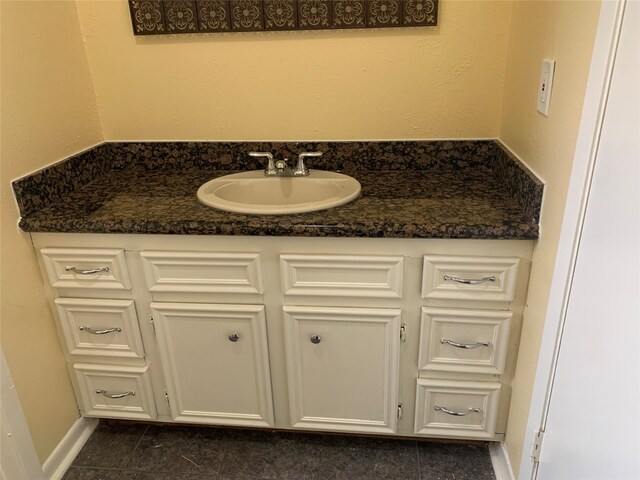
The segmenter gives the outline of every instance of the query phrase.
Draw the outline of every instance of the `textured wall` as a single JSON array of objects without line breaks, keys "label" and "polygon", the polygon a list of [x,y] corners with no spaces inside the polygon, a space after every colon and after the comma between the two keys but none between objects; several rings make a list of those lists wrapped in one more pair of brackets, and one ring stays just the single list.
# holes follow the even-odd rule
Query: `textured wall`
[{"label": "textured wall", "polygon": [[106,140],[194,139],[209,140],[397,139],[416,138],[496,138],[498,130],[508,34],[512,2],[502,1],[442,1],[438,28],[344,31],[245,33],[134,38],[126,1],[82,1],[77,3]]},{"label": "textured wall", "polygon": [[1,1],[1,100],[2,107],[1,138],[1,298],[1,341],[39,458],[44,462],[79,415],[50,310],[44,296],[42,282],[29,237],[17,229],[18,214],[10,187],[11,180],[54,162],[100,141],[102,136],[89,70],[84,51],[74,2],[38,1]]},{"label": "textured wall", "polygon": [[[535,248],[527,304],[525,309],[518,363],[514,379],[513,392],[506,442],[512,465],[516,471],[519,467],[522,451],[528,452],[529,447],[523,444],[548,298],[577,136],[600,7],[600,1],[515,1],[514,5],[505,84],[500,138],[546,181],[541,221],[541,237]],[[549,116],[545,117],[536,111],[536,94],[541,64],[544,58],[556,59],[556,67]]]}]

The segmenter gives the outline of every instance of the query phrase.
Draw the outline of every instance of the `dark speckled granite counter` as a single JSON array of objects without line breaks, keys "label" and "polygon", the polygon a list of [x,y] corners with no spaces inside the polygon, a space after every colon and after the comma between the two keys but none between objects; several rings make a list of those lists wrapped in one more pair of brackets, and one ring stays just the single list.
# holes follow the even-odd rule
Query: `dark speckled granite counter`
[{"label": "dark speckled granite counter", "polygon": [[[501,145],[493,141],[455,142],[364,142],[289,144],[212,143],[107,143],[15,182],[14,187],[22,215],[20,226],[25,231],[40,232],[235,235],[511,239],[537,239],[543,185]],[[210,179],[236,171],[239,164],[248,170],[262,167],[246,160],[246,151],[257,150],[279,152],[277,157],[286,156],[288,152],[321,150],[327,153],[321,162],[311,162],[312,168],[344,171],[358,179],[363,187],[360,197],[351,203],[323,211],[280,216],[246,215],[219,211],[198,203],[196,189]]]}]

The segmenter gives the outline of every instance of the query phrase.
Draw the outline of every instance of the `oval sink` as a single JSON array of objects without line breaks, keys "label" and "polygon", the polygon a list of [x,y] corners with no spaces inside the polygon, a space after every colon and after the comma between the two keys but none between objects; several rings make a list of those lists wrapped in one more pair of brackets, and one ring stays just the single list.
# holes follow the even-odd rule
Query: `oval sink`
[{"label": "oval sink", "polygon": [[340,173],[318,170],[310,170],[309,176],[303,177],[265,176],[263,170],[255,170],[216,178],[202,185],[197,192],[198,200],[206,205],[226,211],[240,213],[278,215],[317,211],[345,204],[357,198],[362,187],[356,179]]}]

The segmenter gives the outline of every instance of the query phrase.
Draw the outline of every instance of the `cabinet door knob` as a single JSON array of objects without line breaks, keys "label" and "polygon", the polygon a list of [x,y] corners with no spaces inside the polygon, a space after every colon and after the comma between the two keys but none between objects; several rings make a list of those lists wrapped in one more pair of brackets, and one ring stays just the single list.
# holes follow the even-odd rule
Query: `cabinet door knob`
[{"label": "cabinet door knob", "polygon": [[232,342],[236,342],[240,339],[240,335],[238,333],[234,332],[228,335],[228,339]]},{"label": "cabinet door knob", "polygon": [[319,344],[321,342],[321,338],[319,335],[315,334],[312,334],[310,338],[311,343],[315,344]]}]

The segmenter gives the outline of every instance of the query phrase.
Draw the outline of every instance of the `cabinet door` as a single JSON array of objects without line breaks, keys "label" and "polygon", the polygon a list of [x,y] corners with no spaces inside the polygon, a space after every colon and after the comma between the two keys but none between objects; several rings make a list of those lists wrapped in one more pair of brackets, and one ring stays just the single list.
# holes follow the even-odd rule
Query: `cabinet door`
[{"label": "cabinet door", "polygon": [[395,433],[397,426],[398,361],[400,326],[400,309],[301,307],[285,306],[284,311],[285,332],[291,423],[295,428],[376,433]]},{"label": "cabinet door", "polygon": [[273,411],[264,307],[251,305],[227,305],[151,303],[159,344],[159,350],[165,375],[172,417],[177,421],[231,425],[258,426],[273,426]]}]

